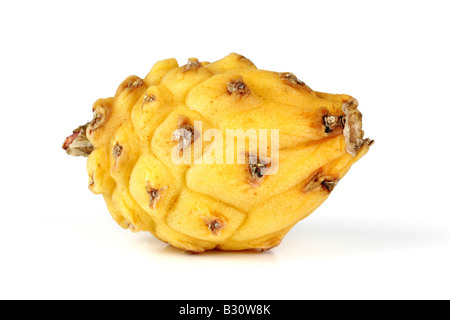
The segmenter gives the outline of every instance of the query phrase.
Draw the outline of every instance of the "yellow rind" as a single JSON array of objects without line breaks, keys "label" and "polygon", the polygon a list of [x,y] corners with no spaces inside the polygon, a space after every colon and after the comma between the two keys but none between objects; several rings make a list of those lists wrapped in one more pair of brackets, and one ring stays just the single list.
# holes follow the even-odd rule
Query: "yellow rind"
[{"label": "yellow rind", "polygon": [[[286,234],[296,223],[309,215],[326,200],[334,186],[369,149],[370,142],[366,139],[355,156],[348,153],[342,127],[327,133],[324,126],[324,116],[345,117],[342,106],[353,99],[350,95],[316,92],[300,81],[287,81],[283,73],[260,70],[249,60],[240,55],[233,53],[224,58],[212,63],[190,59],[187,65],[179,66],[175,58],[157,62],[145,78],[130,76],[119,86],[114,97],[96,101],[93,108],[98,118],[87,127],[86,134],[95,149],[89,156],[87,166],[90,190],[96,194],[102,194],[114,220],[122,227],[135,231],[149,231],[161,240],[189,252],[201,252],[216,248],[222,250],[270,249],[278,245]],[[172,133],[178,128],[180,116],[202,123],[202,136],[209,129],[217,129],[224,137],[228,129],[257,129],[280,130],[279,157],[272,159],[279,164],[278,173],[263,178],[262,182],[256,185],[249,182],[249,169],[247,164],[226,164],[225,158],[219,159],[217,154],[211,152],[213,144],[203,140],[200,154],[181,154],[191,163],[173,164],[171,156],[177,142],[172,140]],[[247,89],[241,94],[230,92],[227,84],[234,81],[243,81]],[[222,160],[222,164],[193,163],[197,159]],[[152,201],[151,188],[157,191],[157,201]],[[230,146],[221,145],[223,158]],[[243,150],[231,150],[235,152],[249,152],[248,142]],[[271,154],[272,143],[269,139],[268,149]]]}]

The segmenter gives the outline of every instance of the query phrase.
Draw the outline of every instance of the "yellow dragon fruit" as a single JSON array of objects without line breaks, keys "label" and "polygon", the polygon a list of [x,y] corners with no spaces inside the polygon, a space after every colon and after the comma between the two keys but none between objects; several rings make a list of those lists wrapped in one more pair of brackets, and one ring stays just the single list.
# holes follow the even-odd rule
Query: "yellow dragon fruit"
[{"label": "yellow dragon fruit", "polygon": [[330,94],[314,91],[292,73],[282,73],[259,70],[249,59],[237,54],[232,54],[214,63],[200,62],[193,57],[181,67],[174,58],[157,62],[145,78],[130,76],[121,84],[112,98],[100,99],[93,106],[93,120],[75,130],[65,141],[63,147],[69,155],[88,156],[87,165],[89,188],[94,194],[102,194],[113,218],[121,226],[135,232],[148,231],[161,240],[189,252],[196,253],[216,248],[222,250],[269,249],[279,245],[284,236],[296,223],[309,215],[325,200],[354,163],[367,153],[373,140],[364,138],[357,100],[346,94]]}]

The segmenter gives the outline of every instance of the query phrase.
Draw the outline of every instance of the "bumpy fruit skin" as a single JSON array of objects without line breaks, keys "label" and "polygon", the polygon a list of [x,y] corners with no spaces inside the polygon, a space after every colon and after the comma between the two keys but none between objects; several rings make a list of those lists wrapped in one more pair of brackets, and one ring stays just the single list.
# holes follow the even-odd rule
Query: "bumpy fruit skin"
[{"label": "bumpy fruit skin", "polygon": [[[114,97],[96,101],[93,107],[94,115],[92,122],[78,128],[65,140],[64,147],[69,154],[88,156],[87,167],[90,191],[102,195],[113,218],[122,227],[135,231],[149,231],[159,239],[185,251],[197,253],[216,248],[221,250],[268,249],[278,246],[285,234],[299,221],[311,214],[329,195],[337,183],[368,150],[372,140],[362,138],[361,115],[357,109],[357,101],[348,95],[315,92],[292,74],[272,72],[257,69],[251,61],[238,54],[232,54],[211,64],[190,58],[186,65],[179,67],[175,58],[157,62],[145,78],[130,76],[119,86]],[[195,121],[202,121],[202,133],[211,128],[219,129],[225,137],[227,129],[279,129],[279,141],[278,172],[273,175],[258,175],[258,167],[248,164],[205,163],[199,164],[174,164],[171,158],[172,151],[179,142],[173,139],[174,131]],[[208,142],[202,141],[202,157],[207,155]],[[200,155],[191,154],[191,161]]]}]

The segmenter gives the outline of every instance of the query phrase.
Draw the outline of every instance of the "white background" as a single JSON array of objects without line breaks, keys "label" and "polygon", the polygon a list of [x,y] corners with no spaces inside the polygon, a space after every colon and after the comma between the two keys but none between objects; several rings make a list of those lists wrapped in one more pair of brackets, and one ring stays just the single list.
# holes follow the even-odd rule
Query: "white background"
[{"label": "white background", "polygon": [[[1,176],[0,237],[0,299],[422,299],[450,299],[450,227],[448,153],[450,66],[448,1],[230,1],[0,1]],[[322,207],[291,230],[280,246],[267,253],[234,253],[214,252],[198,255],[187,255],[157,240],[147,233],[134,234],[117,226],[107,211],[102,198],[88,192],[85,158],[67,157],[61,148],[62,141],[75,127],[91,119],[91,107],[96,98],[112,96],[124,77],[133,74],[143,77],[157,60],[175,57],[182,65],[190,56],[212,62],[232,52],[242,53],[262,69],[293,72],[315,90],[350,94],[359,100],[367,136],[377,140],[368,155],[354,166]]]}]

